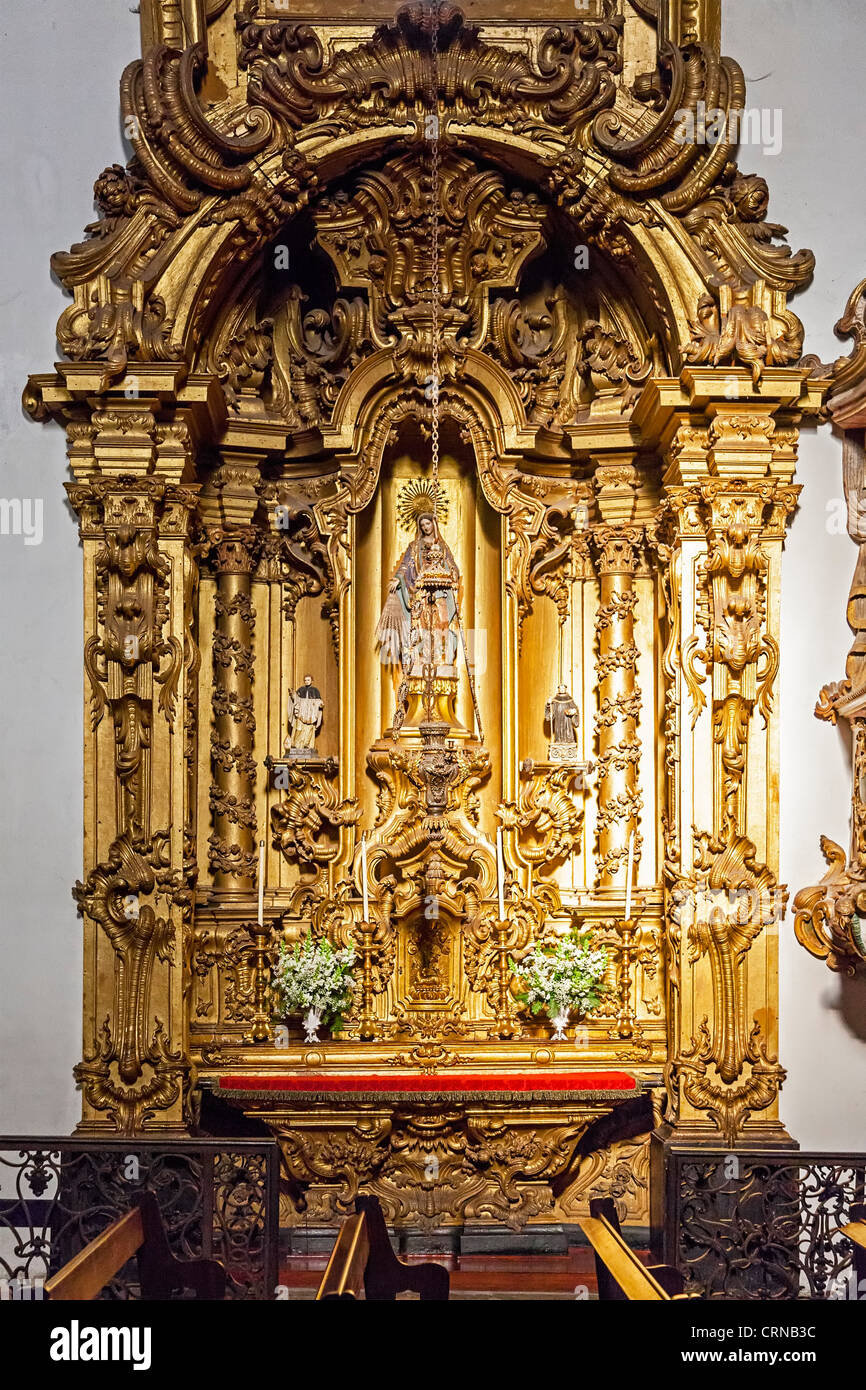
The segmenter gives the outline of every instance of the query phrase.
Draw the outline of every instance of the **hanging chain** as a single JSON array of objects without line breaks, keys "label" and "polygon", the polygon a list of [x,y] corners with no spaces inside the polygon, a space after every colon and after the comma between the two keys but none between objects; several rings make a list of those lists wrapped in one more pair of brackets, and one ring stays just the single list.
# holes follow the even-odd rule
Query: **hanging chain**
[{"label": "hanging chain", "polygon": [[425,124],[431,142],[429,239],[431,267],[431,334],[432,414],[431,437],[432,487],[434,514],[438,514],[439,493],[440,401],[439,352],[439,318],[441,291],[439,234],[440,160],[439,125],[439,0],[433,0],[431,39],[431,80],[430,103],[432,109]]}]

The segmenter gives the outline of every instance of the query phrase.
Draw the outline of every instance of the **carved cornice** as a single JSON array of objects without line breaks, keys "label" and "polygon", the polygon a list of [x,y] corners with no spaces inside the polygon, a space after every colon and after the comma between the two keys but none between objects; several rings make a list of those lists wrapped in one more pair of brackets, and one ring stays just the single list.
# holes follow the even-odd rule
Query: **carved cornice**
[{"label": "carved cornice", "polygon": [[[372,41],[350,50],[338,50],[328,58],[315,27],[289,20],[263,25],[246,16],[240,19],[240,66],[249,72],[252,100],[296,130],[321,118],[340,129],[378,123],[385,117],[403,118],[424,100],[431,85],[431,6],[412,4],[400,9],[393,23],[377,28]],[[477,27],[467,24],[460,9],[439,3],[439,92],[461,117],[491,122],[536,120],[569,130],[615,100],[614,74],[621,72],[620,35],[623,20],[579,23],[543,32],[532,64],[525,54],[481,41]]]}]

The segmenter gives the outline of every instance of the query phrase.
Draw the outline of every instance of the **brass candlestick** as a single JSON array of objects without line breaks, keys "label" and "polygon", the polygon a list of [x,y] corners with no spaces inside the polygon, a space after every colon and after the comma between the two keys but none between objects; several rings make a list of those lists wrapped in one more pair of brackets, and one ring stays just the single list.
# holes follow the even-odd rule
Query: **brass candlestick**
[{"label": "brass candlestick", "polygon": [[632,1004],[632,991],[631,968],[640,953],[636,945],[636,935],[642,911],[642,903],[633,902],[631,916],[623,918],[619,925],[621,940],[619,955],[619,1008],[616,1021],[616,1034],[619,1038],[628,1039],[635,1035],[636,1013]]},{"label": "brass candlestick", "polygon": [[359,1037],[363,1040],[372,1040],[375,1036],[375,1021],[372,1010],[373,1000],[373,971],[372,967],[373,939],[376,929],[374,924],[364,920],[359,924],[360,944],[362,960],[362,1008],[359,1023]]},{"label": "brass candlestick", "polygon": [[510,975],[508,964],[508,920],[498,919],[495,930],[498,952],[499,982],[499,1003],[497,1015],[498,1035],[503,1039],[513,1037],[516,1030],[511,1006]]},{"label": "brass candlestick", "polygon": [[270,927],[261,922],[244,924],[254,943],[251,957],[252,991],[254,1012],[247,1040],[254,1044],[269,1041],[271,1034],[271,1014],[266,1008],[266,1002],[270,981],[269,977],[270,967],[268,947],[271,933]]}]

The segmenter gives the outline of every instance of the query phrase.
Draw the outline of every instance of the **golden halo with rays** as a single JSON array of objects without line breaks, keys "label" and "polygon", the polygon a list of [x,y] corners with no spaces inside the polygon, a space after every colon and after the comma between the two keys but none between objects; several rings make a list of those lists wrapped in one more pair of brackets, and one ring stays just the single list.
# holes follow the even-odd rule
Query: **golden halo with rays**
[{"label": "golden halo with rays", "polygon": [[[424,515],[432,515],[434,511],[434,494],[432,484],[425,480],[416,479],[406,483],[400,488],[397,498],[397,515],[400,526],[406,530],[414,530],[420,517]],[[448,513],[448,499],[440,484],[435,507],[436,519],[441,527],[446,522]]]}]

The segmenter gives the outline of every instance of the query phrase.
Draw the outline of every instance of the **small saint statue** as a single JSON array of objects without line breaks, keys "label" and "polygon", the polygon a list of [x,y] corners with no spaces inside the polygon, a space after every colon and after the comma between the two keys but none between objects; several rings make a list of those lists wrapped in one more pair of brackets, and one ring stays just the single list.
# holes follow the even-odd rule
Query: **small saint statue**
[{"label": "small saint statue", "polygon": [[322,726],[324,706],[320,691],[313,683],[313,676],[305,673],[302,685],[294,692],[290,692],[289,705],[288,735],[285,741],[284,750],[291,756],[316,756],[316,738]]},{"label": "small saint statue", "polygon": [[551,762],[579,762],[577,743],[579,723],[579,710],[565,684],[559,684],[556,694],[547,701],[545,709],[545,722],[550,726],[552,738],[549,748],[549,758]]}]

